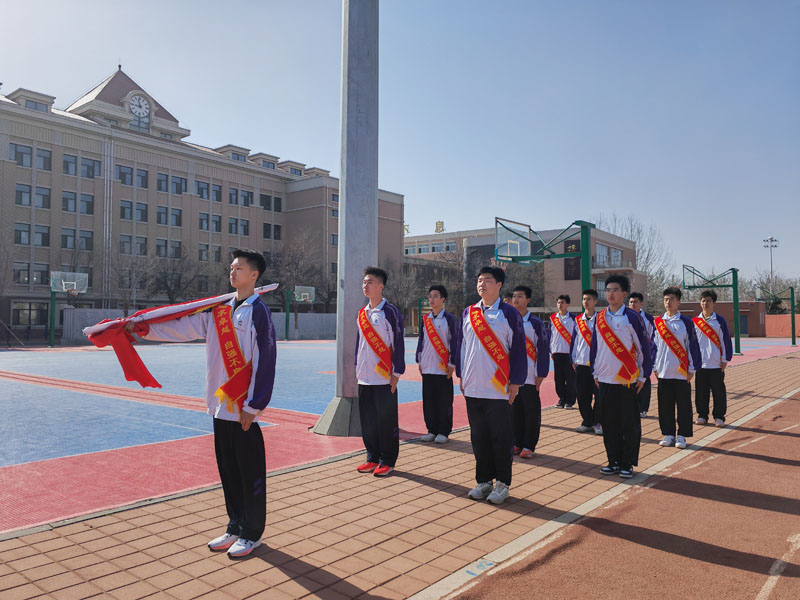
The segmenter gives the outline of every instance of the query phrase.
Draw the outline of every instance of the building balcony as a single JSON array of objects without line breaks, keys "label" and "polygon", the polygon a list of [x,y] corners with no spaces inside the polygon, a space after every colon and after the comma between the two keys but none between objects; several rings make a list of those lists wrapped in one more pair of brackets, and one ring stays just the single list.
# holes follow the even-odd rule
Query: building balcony
[{"label": "building balcony", "polygon": [[633,271],[635,268],[632,260],[614,260],[610,259],[604,260],[598,260],[595,256],[592,259],[592,274],[602,274],[614,271]]}]

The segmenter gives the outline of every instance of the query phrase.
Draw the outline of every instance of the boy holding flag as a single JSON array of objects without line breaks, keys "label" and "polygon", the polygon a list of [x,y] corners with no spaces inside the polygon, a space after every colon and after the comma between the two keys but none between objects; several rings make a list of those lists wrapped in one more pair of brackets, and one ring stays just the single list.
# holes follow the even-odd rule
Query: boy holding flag
[{"label": "boy holding flag", "polygon": [[709,395],[714,394],[713,416],[717,427],[724,427],[727,407],[724,377],[725,368],[732,358],[733,351],[730,333],[726,320],[713,310],[718,296],[713,290],[704,290],[701,294],[700,304],[702,313],[692,319],[697,329],[697,335],[701,357],[701,367],[696,371],[695,392],[695,402],[698,415],[697,424],[707,424],[709,415]]}]

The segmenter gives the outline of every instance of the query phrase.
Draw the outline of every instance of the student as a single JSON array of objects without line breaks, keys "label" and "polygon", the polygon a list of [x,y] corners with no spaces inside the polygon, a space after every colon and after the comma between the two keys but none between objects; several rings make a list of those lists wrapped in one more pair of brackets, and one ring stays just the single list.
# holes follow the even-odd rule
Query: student
[{"label": "student", "polygon": [[[656,349],[654,339],[655,331],[654,320],[653,316],[643,310],[644,296],[638,292],[632,292],[629,297],[629,307],[642,317],[650,349],[652,361],[654,362]],[[640,415],[641,419],[647,417],[651,399],[651,380],[648,378],[638,396]]]},{"label": "student", "polygon": [[524,384],[519,389],[518,395],[513,404],[514,432],[514,454],[519,454],[522,459],[532,458],[540,436],[541,418],[541,402],[539,392],[542,381],[547,377],[549,370],[549,344],[544,323],[527,310],[532,293],[531,287],[517,286],[513,291],[512,304],[519,312],[522,318],[524,328],[527,360],[527,377]]},{"label": "student", "polygon": [[[692,423],[691,388],[690,382],[695,372],[695,366],[701,363],[699,347],[695,333],[695,327],[691,319],[680,314],[679,309],[682,293],[678,287],[668,287],[663,293],[665,312],[663,316],[654,318],[656,351],[656,357],[653,370],[658,378],[657,397],[661,432],[665,437],[659,444],[664,447],[673,446],[680,448],[686,448],[686,437],[693,436]],[[676,407],[678,425],[676,438]]]},{"label": "student", "polygon": [[502,296],[504,304],[505,303],[511,305],[512,303],[513,295],[512,291],[504,291]]},{"label": "student", "polygon": [[423,414],[428,432],[420,439],[425,442],[446,443],[452,430],[453,412],[453,381],[454,363],[458,345],[458,326],[455,317],[443,309],[448,295],[446,288],[442,285],[433,285],[429,288],[428,299],[432,311],[423,318],[423,325],[420,329],[416,353],[416,358],[422,379]]},{"label": "student", "polygon": [[[576,386],[578,407],[582,418],[582,423],[576,430],[581,433],[592,432],[598,435],[602,435],[602,427],[600,423],[601,411],[601,403],[592,372],[589,355],[596,325],[596,314],[595,309],[598,299],[598,295],[595,289],[585,289],[582,294],[582,302],[585,312],[576,318],[576,328],[572,340],[570,354],[572,363],[576,376]],[[594,408],[591,404],[594,396]]]},{"label": "student", "polygon": [[701,314],[692,319],[695,325],[701,357],[701,367],[696,371],[695,390],[695,403],[698,415],[697,424],[704,424],[708,423],[709,407],[709,395],[713,392],[713,415],[716,427],[724,427],[727,407],[726,388],[724,380],[725,368],[732,358],[733,352],[730,334],[726,320],[715,312],[715,305],[718,295],[712,290],[706,290],[701,293],[700,305],[702,310]]},{"label": "student", "polygon": [[399,378],[405,371],[404,348],[404,328],[402,316],[399,309],[385,300],[383,292],[388,276],[384,270],[376,267],[368,267],[363,271],[362,290],[370,302],[359,311],[357,318],[356,370],[360,419],[363,440],[367,454],[367,461],[356,468],[361,473],[372,473],[377,477],[387,476],[393,471],[399,452],[398,406],[397,385]]},{"label": "student", "polygon": [[576,399],[576,393],[575,372],[571,365],[570,350],[572,339],[575,334],[575,320],[568,311],[570,296],[563,294],[557,297],[557,312],[550,316],[550,350],[554,366],[554,376],[556,391],[559,398],[556,408],[573,409]]},{"label": "student", "polygon": [[525,383],[527,372],[524,329],[519,312],[510,305],[501,302],[500,295],[505,278],[504,270],[494,267],[483,267],[478,274],[477,291],[482,300],[464,310],[461,326],[461,349],[457,356],[456,371],[465,399],[471,431],[471,440],[476,461],[476,480],[478,485],[468,493],[472,499],[486,499],[494,504],[500,504],[508,498],[511,481],[513,442],[512,407],[520,386]]},{"label": "student", "polygon": [[[226,550],[230,558],[244,557],[261,544],[266,514],[266,473],[264,443],[261,430],[256,421],[271,399],[275,375],[276,353],[275,333],[270,311],[254,291],[255,284],[266,268],[265,260],[261,253],[237,248],[232,254],[229,278],[231,286],[236,289],[236,296],[229,302],[193,315],[162,323],[129,323],[125,328],[149,340],[182,342],[206,338],[207,369],[206,376],[206,398],[208,413],[213,415],[214,447],[229,521],[225,533],[209,542],[208,547],[214,551]],[[238,365],[251,365],[242,369]]]},{"label": "student", "polygon": [[650,374],[651,370],[650,352],[642,350],[647,348],[644,327],[638,314],[624,306],[624,299],[629,290],[629,281],[626,276],[614,274],[606,279],[605,295],[609,306],[596,315],[595,333],[592,337],[589,360],[595,381],[598,386],[602,412],[603,438],[609,464],[600,470],[603,475],[617,474],[623,478],[632,478],[633,467],[637,466],[641,436],[641,423],[639,415],[637,394]]}]

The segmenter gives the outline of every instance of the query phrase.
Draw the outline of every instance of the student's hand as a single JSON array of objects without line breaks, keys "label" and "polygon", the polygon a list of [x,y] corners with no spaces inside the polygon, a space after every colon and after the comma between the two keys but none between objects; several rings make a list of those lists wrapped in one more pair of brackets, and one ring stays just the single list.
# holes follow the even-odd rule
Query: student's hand
[{"label": "student's hand", "polygon": [[397,384],[399,379],[399,377],[393,374],[392,374],[390,378],[390,389],[391,393],[395,393],[397,388]]},{"label": "student's hand", "polygon": [[422,368],[420,363],[418,366],[418,367],[420,375],[424,374],[422,372]]},{"label": "student's hand", "polygon": [[455,367],[453,366],[448,366],[447,369],[447,378],[450,379],[454,379],[454,375]]},{"label": "student's hand", "polygon": [[520,385],[518,384],[509,384],[509,404],[513,404],[514,401],[518,393]]},{"label": "student's hand", "polygon": [[599,381],[596,377],[594,380],[596,386],[599,388],[600,381],[599,383]]},{"label": "student's hand", "polygon": [[538,392],[541,386],[541,385],[545,378],[543,377],[535,377],[535,386]]},{"label": "student's hand", "polygon": [[239,421],[242,427],[243,431],[248,431],[256,416],[256,415],[250,413],[243,410],[241,410],[239,416]]},{"label": "student's hand", "polygon": [[576,363],[572,363],[572,367],[575,372],[577,368],[577,367]]},{"label": "student's hand", "polygon": [[694,376],[694,374],[693,372],[689,372],[687,375],[687,382],[691,382]]},{"label": "student's hand", "polygon": [[722,362],[721,365],[721,372],[724,372],[726,367],[727,367],[728,363]]},{"label": "student's hand", "polygon": [[653,369],[652,374],[656,376],[656,378],[658,378],[658,374],[656,370],[654,370]]},{"label": "student's hand", "polygon": [[645,382],[643,381],[638,381],[636,385],[636,389],[637,395],[643,389]]},{"label": "student's hand", "polygon": [[133,331],[135,327],[135,323],[133,321],[129,321],[125,323],[124,328],[128,333],[134,332]]}]

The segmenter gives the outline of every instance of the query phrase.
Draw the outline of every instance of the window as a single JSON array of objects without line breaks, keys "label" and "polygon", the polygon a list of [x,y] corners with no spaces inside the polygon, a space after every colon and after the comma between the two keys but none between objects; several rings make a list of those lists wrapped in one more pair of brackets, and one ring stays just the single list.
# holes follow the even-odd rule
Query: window
[{"label": "window", "polygon": [[282,212],[282,199],[278,197],[274,197],[273,199],[274,203],[274,212]]},{"label": "window", "polygon": [[101,165],[100,161],[86,158],[82,158],[81,163],[81,177],[92,179],[101,175]]},{"label": "window", "polygon": [[199,230],[205,231],[209,229],[209,217],[208,213],[199,213]]},{"label": "window", "polygon": [[240,219],[239,222],[239,235],[244,236],[249,236],[249,220],[244,219]]},{"label": "window", "polygon": [[292,167],[290,167],[290,172],[291,174],[300,176],[302,175],[302,171],[303,170]]},{"label": "window", "polygon": [[241,162],[246,162],[246,156],[243,154],[235,152],[232,152],[232,156],[233,160]]},{"label": "window", "polygon": [[168,190],[168,178],[167,174],[161,173],[157,173],[157,191],[166,193]]},{"label": "window", "polygon": [[221,202],[221,186],[219,185],[212,185],[212,201],[217,202]]},{"label": "window", "polygon": [[75,272],[87,274],[88,276],[87,286],[90,288],[92,287],[93,275],[92,266],[79,266],[75,268],[62,268],[62,270],[73,271]]},{"label": "window", "polygon": [[161,132],[160,137],[164,139],[173,139],[173,138],[172,134]]},{"label": "window", "polygon": [[21,206],[31,206],[31,188],[29,185],[21,184],[16,184],[16,197],[15,204]]},{"label": "window", "polygon": [[235,218],[229,218],[229,228],[228,233],[231,234],[237,234],[238,226],[238,220]]},{"label": "window", "polygon": [[221,215],[211,215],[211,232],[221,232]]},{"label": "window", "polygon": [[146,203],[136,202],[136,212],[135,216],[137,222],[142,222],[146,223],[148,219],[148,207]]},{"label": "window", "polygon": [[156,239],[156,256],[161,257],[166,257],[167,253],[167,239]]},{"label": "window", "polygon": [[183,177],[179,177],[173,176],[171,179],[171,190],[173,194],[177,195],[181,195],[187,191],[187,179]]},{"label": "window", "polygon": [[25,99],[25,108],[34,110],[42,112],[48,112],[47,108],[47,104],[39,102],[33,100]]},{"label": "window", "polygon": [[41,170],[50,171],[52,170],[51,165],[51,151],[43,149],[37,149],[36,156],[36,168]]},{"label": "window", "polygon": [[209,244],[199,244],[198,249],[198,260],[203,262],[208,261],[209,257]]},{"label": "window", "polygon": [[51,190],[48,188],[36,187],[35,202],[35,207],[42,209],[50,209],[51,203]]},{"label": "window", "polygon": [[271,239],[272,237],[272,225],[269,223],[264,223],[263,226],[263,238],[266,239]]},{"label": "window", "polygon": [[29,325],[34,326],[47,324],[48,312],[48,307],[47,303],[33,302],[12,302],[12,325],[25,326]]},{"label": "window", "polygon": [[125,220],[132,220],[132,202],[128,200],[121,200],[120,203],[120,219]]},{"label": "window", "polygon": [[136,236],[136,255],[141,256],[147,256],[147,237],[143,236]]},{"label": "window", "polygon": [[217,245],[212,245],[212,258],[213,262],[217,262],[217,263],[221,262],[221,246]]},{"label": "window", "polygon": [[331,244],[334,246],[338,246],[338,238],[339,238],[338,234],[331,234]]},{"label": "window", "polygon": [[245,207],[253,205],[253,201],[254,195],[252,191],[240,190],[241,205]]},{"label": "window", "polygon": [[331,217],[336,218],[338,218],[339,214],[339,213],[338,209],[331,209]]},{"label": "window", "polygon": [[445,242],[445,251],[448,252],[456,252],[457,250],[457,245],[455,241],[449,241]]},{"label": "window", "polygon": [[238,189],[236,188],[229,188],[229,204],[234,205],[238,205]]},{"label": "window", "polygon": [[41,247],[49,247],[50,243],[49,239],[50,235],[50,227],[42,225],[34,225],[34,245]]},{"label": "window", "polygon": [[105,118],[106,123],[110,126],[114,126],[118,128],[119,124],[118,120],[110,118]]},{"label": "window", "polygon": [[119,250],[120,254],[127,255],[132,254],[132,237],[129,235],[120,235]]},{"label": "window", "polygon": [[62,210],[65,212],[76,212],[76,193],[69,191],[62,191]]},{"label": "window", "polygon": [[137,169],[136,174],[136,187],[143,189],[148,189],[148,171],[143,169]]},{"label": "window", "polygon": [[272,267],[272,256],[270,251],[263,251],[262,254],[265,260],[268,267]]},{"label": "window", "polygon": [[77,173],[77,157],[72,155],[66,155],[66,153],[63,157],[62,165],[62,170],[64,175],[68,175],[75,176]]},{"label": "window", "polygon": [[607,266],[609,262],[609,247],[605,245],[600,243],[596,243],[596,265],[601,266]]},{"label": "window", "polygon": [[13,282],[21,284],[27,284],[29,280],[29,263],[25,262],[13,262]]},{"label": "window", "polygon": [[617,248],[612,247],[610,250],[610,266],[615,267],[622,267],[622,250]]},{"label": "window", "polygon": [[332,262],[331,265],[331,274],[333,275],[337,275],[338,270],[337,267],[338,266],[336,262]]},{"label": "window", "polygon": [[425,254],[430,252],[429,245],[427,244],[422,244],[417,247],[417,253],[420,254]]},{"label": "window", "polygon": [[333,193],[331,198],[332,202],[337,203],[339,202],[339,194],[337,194]]},{"label": "window", "polygon": [[596,284],[596,291],[598,292],[599,296],[601,299],[605,298],[605,280],[603,279],[597,279]]},{"label": "window", "polygon": [[73,228],[61,228],[61,249],[75,249],[75,242],[76,230]]},{"label": "window", "polygon": [[438,253],[443,252],[444,248],[444,246],[442,242],[433,242],[431,245],[431,252],[434,253]]},{"label": "window", "polygon": [[149,115],[141,117],[134,115],[129,125],[131,130],[137,131],[145,133],[149,133]]},{"label": "window", "polygon": [[119,165],[115,165],[115,178],[123,184],[121,185],[132,186],[133,184],[133,171],[132,167],[125,166]]},{"label": "window", "polygon": [[93,249],[93,232],[86,230],[80,230],[79,235],[79,250],[92,251]]},{"label": "window", "polygon": [[94,214],[94,196],[89,194],[81,194],[80,201],[80,210],[81,214],[85,214],[90,215]]},{"label": "window", "polygon": [[30,225],[25,223],[15,223],[14,240],[14,244],[26,245],[30,245]]},{"label": "window", "polygon": [[275,169],[276,167],[275,163],[271,161],[263,160],[262,161],[262,167],[268,168],[271,169]]},{"label": "window", "polygon": [[206,275],[198,275],[197,282],[197,288],[198,292],[205,293],[209,291],[209,277]]},{"label": "window", "polygon": [[280,225],[275,224],[273,228],[273,237],[276,241],[281,239],[281,225]]},{"label": "window", "polygon": [[170,243],[170,251],[169,256],[172,258],[181,258],[181,241],[177,240],[171,240]]},{"label": "window", "polygon": [[15,161],[18,166],[27,167],[31,167],[32,148],[29,146],[25,146],[17,144],[11,143],[9,147],[9,160]]},{"label": "window", "polygon": [[165,206],[157,206],[157,225],[167,225],[168,221],[168,208]]},{"label": "window", "polygon": [[175,227],[182,227],[182,209],[172,208],[171,213],[171,225]]},{"label": "window", "polygon": [[31,274],[32,283],[38,285],[49,285],[49,264],[39,263],[34,263]]},{"label": "window", "polygon": [[196,195],[203,199],[208,199],[209,195],[209,184],[206,182],[196,181]]},{"label": "window", "polygon": [[414,247],[410,246],[406,246],[404,249],[404,254],[407,255],[414,254]]},{"label": "window", "polygon": [[271,195],[264,194],[260,194],[260,204],[264,210],[272,211],[272,199]]}]

